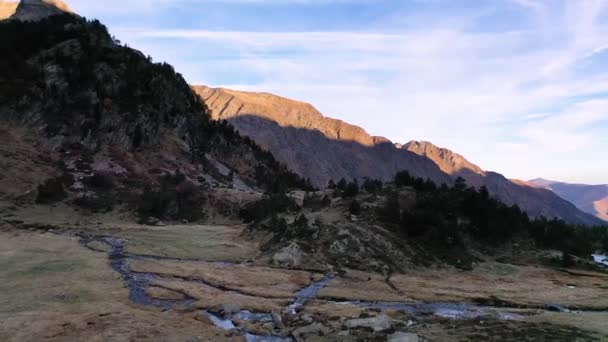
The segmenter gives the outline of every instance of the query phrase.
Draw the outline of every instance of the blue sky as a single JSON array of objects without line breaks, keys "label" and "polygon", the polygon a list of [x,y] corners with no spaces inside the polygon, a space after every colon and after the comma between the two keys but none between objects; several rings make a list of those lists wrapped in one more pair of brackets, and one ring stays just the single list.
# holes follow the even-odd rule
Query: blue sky
[{"label": "blue sky", "polygon": [[427,140],[460,153],[483,168],[500,172],[511,178],[529,179],[540,176],[569,182],[608,183],[608,0],[128,0],[72,0],[67,3],[81,15],[100,18],[120,40],[150,55],[157,61],[169,61],[190,83],[268,92],[312,103],[326,115],[362,126],[372,134],[385,136],[396,142]]}]

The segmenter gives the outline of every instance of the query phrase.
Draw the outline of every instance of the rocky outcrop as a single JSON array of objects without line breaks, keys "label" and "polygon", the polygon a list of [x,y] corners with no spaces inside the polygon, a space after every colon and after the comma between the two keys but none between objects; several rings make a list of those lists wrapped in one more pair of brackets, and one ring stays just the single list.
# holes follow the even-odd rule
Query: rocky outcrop
[{"label": "rocky outcrop", "polygon": [[350,329],[365,328],[372,329],[375,333],[390,329],[392,325],[392,320],[387,316],[382,314],[375,317],[367,318],[363,318],[353,319],[345,322],[345,326]]},{"label": "rocky outcrop", "polygon": [[401,148],[433,160],[440,168],[444,172],[450,175],[469,174],[477,174],[483,176],[485,173],[480,167],[470,162],[460,155],[452,151],[445,148],[440,148],[429,142],[412,141],[400,147]]},{"label": "rocky outcrop", "polygon": [[285,247],[275,254],[272,258],[273,263],[275,266],[288,267],[295,267],[299,266],[302,262],[304,255],[299,245],[294,242]]},{"label": "rocky outcrop", "polygon": [[59,15],[68,13],[73,14],[72,10],[61,0],[21,0],[16,8],[15,13],[9,18],[24,21],[37,21],[50,16]]},{"label": "rocky outcrop", "polygon": [[439,184],[451,182],[451,178],[444,173],[431,161],[406,150],[397,150],[387,138],[370,136],[364,129],[341,121],[325,117],[310,104],[291,100],[265,93],[243,92],[219,88],[195,86],[194,90],[203,98],[211,110],[212,119],[226,120],[234,126],[240,133],[250,137],[264,148],[272,152],[275,157],[286,164],[294,171],[310,179],[317,186],[324,187],[331,178],[336,181],[342,178],[349,179],[366,177],[385,180],[391,180],[397,171],[406,170],[418,177],[429,178]]},{"label": "rocky outcrop", "polygon": [[581,210],[593,215],[603,220],[608,221],[608,185],[596,185],[574,184],[552,181],[539,178],[526,182],[530,185],[550,190],[562,198],[571,202]]},{"label": "rocky outcrop", "polygon": [[571,223],[596,224],[600,222],[549,191],[515,183],[497,173],[487,172],[458,154],[430,143],[413,141],[404,145],[396,144],[385,138],[371,136],[361,128],[341,121],[325,117],[311,105],[266,93],[243,92],[226,89],[195,86],[194,90],[203,98],[211,110],[212,119],[227,120],[241,133],[251,138],[297,173],[312,180],[317,186],[322,187],[331,179],[374,178],[386,181],[391,180],[396,172],[407,169],[414,176],[432,179],[436,184],[451,183],[456,177],[463,177],[469,185],[477,187],[486,186],[492,195],[509,205],[516,204],[533,217],[544,216],[550,218],[557,217]]}]

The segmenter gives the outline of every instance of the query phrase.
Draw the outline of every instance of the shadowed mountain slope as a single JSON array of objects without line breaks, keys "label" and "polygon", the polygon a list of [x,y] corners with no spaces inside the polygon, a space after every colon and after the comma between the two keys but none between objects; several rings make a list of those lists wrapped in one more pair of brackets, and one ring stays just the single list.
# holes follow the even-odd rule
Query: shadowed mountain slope
[{"label": "shadowed mountain slope", "polygon": [[325,117],[309,104],[291,100],[269,94],[244,92],[196,86],[195,90],[205,101],[211,110],[212,119],[226,120],[236,127],[242,134],[249,136],[296,172],[309,178],[315,185],[324,187],[330,179],[338,180],[342,178],[348,179],[368,177],[385,180],[391,179],[398,171],[406,169],[414,176],[428,178],[439,184],[451,182],[451,178],[444,173],[431,161],[408,151],[396,149],[387,138],[370,136],[364,129],[338,120]]},{"label": "shadowed mountain slope", "polygon": [[220,88],[211,88],[203,86],[193,86],[194,90],[203,98],[211,110],[212,119],[227,120],[241,133],[250,137],[297,173],[312,180],[317,186],[323,186],[331,179],[374,178],[389,181],[397,171],[406,170],[416,177],[429,178],[438,184],[451,182],[458,177],[466,179],[468,184],[477,187],[486,186],[492,195],[509,205],[516,204],[533,217],[559,218],[571,223],[594,225],[602,222],[579,210],[572,204],[547,190],[514,183],[498,173],[487,172],[450,150],[437,147],[427,142],[411,142],[405,145],[397,145],[385,138],[371,136],[363,129],[338,120],[325,117],[311,105],[266,93],[243,92]]},{"label": "shadowed mountain slope", "polygon": [[540,178],[527,182],[533,185],[551,190],[559,196],[571,202],[580,209],[586,212],[596,216],[604,220],[608,221],[608,185],[596,185],[574,184],[552,181]]}]

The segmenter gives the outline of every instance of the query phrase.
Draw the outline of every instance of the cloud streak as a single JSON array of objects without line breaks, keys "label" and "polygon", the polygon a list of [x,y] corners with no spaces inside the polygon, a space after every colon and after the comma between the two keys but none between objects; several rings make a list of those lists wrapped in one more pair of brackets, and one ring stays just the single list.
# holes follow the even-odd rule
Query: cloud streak
[{"label": "cloud streak", "polygon": [[[538,176],[584,182],[607,182],[608,161],[597,157],[606,151],[608,132],[608,35],[607,0],[565,1],[508,0],[488,2],[480,10],[477,2],[472,2],[476,10],[465,10],[458,12],[445,12],[447,1],[418,2],[407,8],[390,9],[390,25],[386,25],[389,15],[384,14],[344,29],[320,25],[312,31],[308,22],[299,24],[297,14],[293,17],[295,29],[287,30],[279,26],[266,30],[243,29],[232,24],[185,25],[169,28],[161,23],[134,24],[125,21],[111,27],[119,38],[159,59],[171,62],[192,82],[258,91],[267,91],[311,102],[326,114],[366,127],[372,134],[383,135],[400,142],[412,139],[426,139],[455,150],[486,168],[500,171],[511,177],[530,178]],[[441,26],[399,23],[399,10],[404,18],[419,16],[453,24]],[[163,6],[184,6],[197,1],[155,1]],[[298,1],[303,6],[315,6],[329,1]],[[272,9],[286,2],[274,0],[267,5]]]}]

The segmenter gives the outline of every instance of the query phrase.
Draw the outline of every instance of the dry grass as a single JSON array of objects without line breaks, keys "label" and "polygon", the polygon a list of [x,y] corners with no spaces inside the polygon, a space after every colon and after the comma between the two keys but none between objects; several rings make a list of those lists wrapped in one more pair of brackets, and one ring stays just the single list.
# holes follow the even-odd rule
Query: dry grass
[{"label": "dry grass", "polygon": [[488,298],[492,296],[524,306],[541,306],[548,303],[557,303],[576,308],[601,309],[608,308],[608,274],[576,271],[571,273],[541,267],[494,264],[486,264],[471,272],[465,272],[446,270],[434,270],[418,271],[407,274],[399,274],[391,276],[391,282],[397,289],[392,289],[379,276],[362,272],[348,272],[347,277],[337,279],[321,292],[321,296],[348,299],[390,301],[398,300],[471,302],[479,298]]},{"label": "dry grass", "polygon": [[187,316],[135,306],[129,303],[128,292],[118,274],[112,271],[108,264],[106,254],[93,252],[81,247],[76,239],[57,236],[50,234],[0,232],[0,340],[9,342],[38,341],[183,341],[197,339],[205,341],[241,340],[237,338],[227,338],[224,332],[203,321]]},{"label": "dry grass", "polygon": [[127,251],[136,254],[192,259],[200,259],[210,261],[240,261],[255,257],[258,250],[258,244],[241,236],[243,228],[239,226],[177,225],[172,226],[125,230],[117,234],[129,240]]},{"label": "dry grass", "polygon": [[249,295],[276,298],[291,298],[296,292],[310,283],[314,275],[308,272],[262,267],[253,267],[242,265],[227,265],[215,263],[167,261],[146,261],[136,260],[131,263],[132,270],[138,272],[148,272],[162,275],[192,279],[199,279],[215,287],[241,292]]},{"label": "dry grass", "polygon": [[[222,304],[238,304],[244,310],[248,310],[258,312],[263,312],[280,311],[280,309],[288,304],[288,299],[270,299],[257,297],[222,291],[212,287],[203,284],[177,280],[171,279],[156,279],[153,284],[175,292],[183,293],[198,300],[197,307],[204,309],[212,309]],[[156,291],[149,294],[156,298],[162,299],[161,293]]]}]

